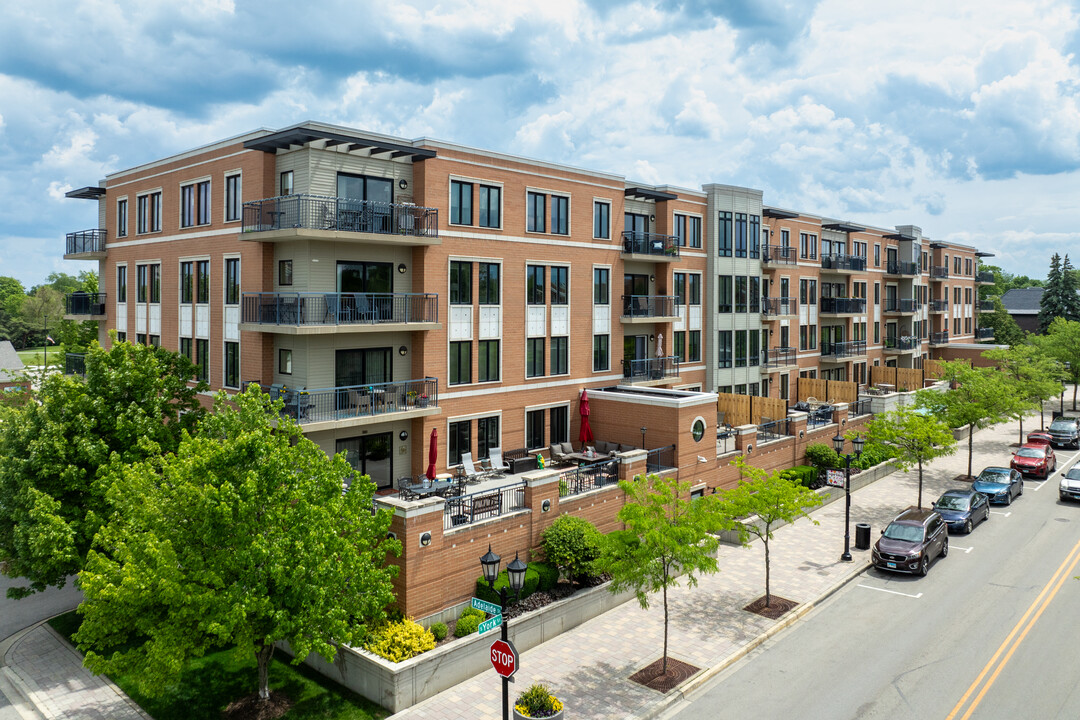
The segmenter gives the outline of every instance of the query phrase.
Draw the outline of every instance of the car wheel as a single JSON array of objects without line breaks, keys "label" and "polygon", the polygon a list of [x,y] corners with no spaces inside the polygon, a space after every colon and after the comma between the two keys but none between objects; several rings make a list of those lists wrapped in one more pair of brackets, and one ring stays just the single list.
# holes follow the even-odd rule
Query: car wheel
[{"label": "car wheel", "polygon": [[1022,496],[1024,491],[1024,485],[1022,481],[1019,485],[1019,487],[1018,496]]},{"label": "car wheel", "polygon": [[924,554],[919,567],[919,574],[924,577],[928,574],[929,565],[929,561],[926,555]]},{"label": "car wheel", "polygon": [[964,529],[965,534],[969,534],[972,532],[973,526],[971,519],[969,519],[965,522]]},{"label": "car wheel", "polygon": [[1004,503],[1006,506],[1011,505],[1013,499],[1012,495],[1010,490],[1010,492],[1007,492],[1006,496],[1005,503]]},{"label": "car wheel", "polygon": [[940,557],[944,558],[947,557],[949,549],[949,542],[948,537],[946,537],[941,548]]}]

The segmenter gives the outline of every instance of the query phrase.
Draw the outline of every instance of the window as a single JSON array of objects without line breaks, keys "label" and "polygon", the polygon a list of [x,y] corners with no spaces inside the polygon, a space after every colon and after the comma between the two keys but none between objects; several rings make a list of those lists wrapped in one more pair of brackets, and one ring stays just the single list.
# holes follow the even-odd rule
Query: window
[{"label": "window", "polygon": [[747,385],[745,384],[737,384],[734,388],[734,393],[741,395],[746,395]]},{"label": "window", "polygon": [[733,281],[732,276],[719,276],[718,289],[718,312],[723,313],[728,313],[732,312]]},{"label": "window", "polygon": [[462,342],[451,342],[449,349],[449,377],[448,381],[450,385],[471,383],[471,342],[466,341]]},{"label": "window", "polygon": [[598,201],[594,201],[594,238],[610,239],[610,203]]},{"label": "window", "polygon": [[749,366],[754,367],[759,365],[760,355],[760,330],[750,330],[748,333],[748,362]]},{"label": "window", "polygon": [[551,283],[551,305],[564,305],[568,304],[568,268],[564,267],[550,267]]},{"label": "window", "polygon": [[806,233],[800,233],[800,258],[805,259],[817,259],[817,235]]},{"label": "window", "polygon": [[608,305],[610,301],[610,270],[607,268],[594,268],[594,293],[593,302],[597,305]]},{"label": "window", "polygon": [[718,368],[732,368],[732,348],[733,342],[732,335],[732,331],[729,330],[719,331],[718,340]]},{"label": "window", "polygon": [[225,222],[240,220],[242,215],[242,199],[241,176],[240,174],[225,176]]},{"label": "window", "polygon": [[747,215],[744,213],[736,213],[734,223],[734,235],[735,257],[747,258]]},{"label": "window", "polygon": [[202,225],[210,223],[210,181],[204,181],[181,187],[181,227],[191,227],[195,225]]},{"label": "window", "polygon": [[747,312],[748,304],[748,278],[744,276],[735,276],[735,312],[739,312],[743,313]]},{"label": "window", "polygon": [[240,283],[239,270],[240,262],[239,258],[226,258],[225,263],[225,305],[236,305],[240,303]]},{"label": "window", "polygon": [[478,223],[480,227],[495,228],[501,227],[501,188],[494,186],[479,185],[479,216]]},{"label": "window", "polygon": [[450,224],[472,225],[472,183],[453,180],[451,184],[450,209]]},{"label": "window", "polygon": [[526,290],[526,300],[528,305],[541,305],[545,304],[545,298],[544,294],[545,284],[545,269],[543,266],[527,265]]},{"label": "window", "polygon": [[550,440],[552,443],[559,442],[567,442],[569,438],[568,408],[564,406],[550,409]]},{"label": "window", "polygon": [[880,294],[881,286],[879,282],[875,282],[874,287],[874,305],[880,305]]},{"label": "window", "polygon": [[209,380],[209,339],[195,339],[195,350],[196,354],[195,361],[198,366],[197,380],[205,382]]},{"label": "window", "polygon": [[569,197],[551,195],[551,225],[550,232],[554,234],[560,234],[565,235],[569,234],[568,224],[569,206]]},{"label": "window", "polygon": [[143,303],[148,301],[148,265],[137,265],[137,302]]},{"label": "window", "polygon": [[450,287],[449,300],[450,304],[463,304],[467,305],[472,303],[471,287],[472,263],[459,261],[450,261]]},{"label": "window", "polygon": [[960,323],[961,322],[959,317],[954,318],[954,335],[960,335],[961,330],[960,329],[961,326]]},{"label": "window", "polygon": [[687,247],[687,218],[685,215],[675,214],[674,219],[675,229],[674,233],[677,239],[677,244],[681,247]]},{"label": "window", "polygon": [[545,232],[546,208],[546,196],[539,193],[527,192],[527,231],[540,233]]},{"label": "window", "polygon": [[789,400],[789,377],[787,373],[780,375],[780,398],[785,400]]},{"label": "window", "polygon": [[281,374],[291,375],[292,371],[292,349],[279,349],[279,353],[278,372]]},{"label": "window", "polygon": [[448,443],[448,464],[453,465],[461,463],[463,453],[471,453],[471,440],[470,435],[471,425],[471,421],[449,422]]},{"label": "window", "polygon": [[610,370],[609,335],[595,335],[593,338],[593,372]]},{"label": "window", "polygon": [[961,262],[962,258],[958,257],[954,257],[954,275],[961,275]]},{"label": "window", "polygon": [[568,374],[568,337],[551,337],[551,356],[550,375],[561,375]]},{"label": "window", "polygon": [[117,202],[117,237],[123,237],[128,235],[128,199],[122,199]]},{"label": "window", "polygon": [[529,338],[527,341],[526,364],[526,377],[539,377],[544,375],[544,365],[545,359],[544,352],[545,338]]},{"label": "window", "polygon": [[687,355],[687,360],[693,362],[700,362],[701,358],[701,330],[694,330],[689,332],[689,345]]},{"label": "window", "polygon": [[867,255],[867,243],[858,241],[853,241],[854,251],[854,256],[865,258]]},{"label": "window", "polygon": [[881,263],[881,244],[874,244],[874,267],[880,267]]},{"label": "window", "polygon": [[754,313],[760,312],[761,294],[761,281],[759,277],[753,276],[749,278],[749,312]]},{"label": "window", "polygon": [[874,332],[873,342],[876,344],[880,344],[880,322],[874,322],[873,326]]},{"label": "window", "polygon": [[816,305],[818,296],[817,284],[818,280],[808,280],[808,293],[809,297],[808,301],[810,305]]},{"label": "window", "polygon": [[160,335],[151,334],[149,337],[149,345],[156,348],[160,347]]},{"label": "window", "polygon": [[154,264],[149,266],[150,274],[150,281],[149,290],[150,292],[149,303],[160,303],[161,299],[160,290],[161,292],[161,268],[160,264]]},{"label": "window", "polygon": [[284,286],[291,286],[293,283],[293,260],[280,260],[278,264],[279,268],[279,273],[278,284]]},{"label": "window", "polygon": [[760,258],[759,244],[761,235],[760,222],[760,217],[757,215],[749,215],[749,258]]},{"label": "window", "polygon": [[735,330],[735,367],[747,367],[747,330]]},{"label": "window", "polygon": [[674,356],[678,361],[683,362],[686,360],[686,331],[675,331],[673,338],[672,352]]},{"label": "window", "polygon": [[479,343],[479,366],[478,371],[479,375],[478,382],[491,382],[500,380],[499,369],[499,340],[481,340]]},{"label": "window", "polygon": [[293,183],[294,176],[293,171],[286,171],[281,173],[280,174],[280,180],[279,184],[280,192],[279,194],[283,196],[293,194],[294,190],[294,181]]},{"label": "window", "polygon": [[691,305],[701,305],[701,276],[698,274],[690,274],[688,277],[689,303]]},{"label": "window", "polygon": [[499,416],[492,416],[477,419],[477,459],[487,459],[490,455],[490,449],[500,447],[499,426]]},{"label": "window", "polygon": [[786,229],[781,229],[781,247],[790,247],[790,231]]},{"label": "window", "polygon": [[127,302],[127,266],[116,266],[117,275],[116,290],[118,302]]},{"label": "window", "polygon": [[722,257],[731,257],[732,253],[732,213],[728,212],[719,212],[718,235],[718,255]]},{"label": "window", "polygon": [[193,300],[193,263],[189,261],[180,262],[180,302],[183,304],[190,304]]},{"label": "window", "polygon": [[142,333],[136,333],[136,343],[140,345],[146,345],[147,335]]},{"label": "window", "polygon": [[196,262],[197,300],[198,303],[203,304],[209,303],[210,289],[210,264],[209,260],[201,260]]},{"label": "window", "polygon": [[478,283],[479,305],[498,305],[500,302],[500,265],[497,263],[479,263],[478,271],[479,271]]},{"label": "window", "polygon": [[182,337],[179,340],[179,353],[183,356],[189,359],[192,359],[192,338]]},{"label": "window", "polygon": [[239,344],[235,342],[224,342],[224,386],[230,388],[239,388]]},{"label": "window", "polygon": [[117,338],[118,342],[125,342],[127,339],[127,333],[122,331],[118,331],[117,334]]},{"label": "window", "polygon": [[158,191],[137,197],[137,233],[157,232],[161,230],[161,192]]},{"label": "window", "polygon": [[688,217],[687,220],[688,225],[687,230],[689,247],[701,249],[702,245],[702,235],[701,231],[702,225],[702,221],[700,217]]},{"label": "window", "polygon": [[526,412],[526,445],[527,449],[535,449],[544,447],[545,443],[544,420],[545,410],[535,410]]},{"label": "window", "polygon": [[673,290],[675,298],[675,304],[680,307],[686,304],[686,273],[673,273]]}]

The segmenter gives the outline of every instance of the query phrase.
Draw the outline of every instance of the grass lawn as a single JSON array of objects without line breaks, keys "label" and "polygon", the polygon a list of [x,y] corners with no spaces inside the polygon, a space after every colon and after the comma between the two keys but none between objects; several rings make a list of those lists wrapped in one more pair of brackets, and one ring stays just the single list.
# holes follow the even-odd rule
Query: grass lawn
[{"label": "grass lawn", "polygon": [[[188,662],[179,683],[159,697],[150,698],[137,691],[132,676],[110,676],[116,684],[156,720],[182,720],[218,717],[230,702],[257,691],[257,671],[254,655],[239,659],[235,652],[225,649]],[[282,717],[286,720],[324,719],[329,720],[380,720],[389,714],[385,709],[340,686],[303,665],[295,666],[278,659],[289,657],[278,651],[270,669],[270,687],[289,696],[295,702],[290,711]],[[58,633],[68,638],[77,630],[80,620],[73,611],[48,621]]]},{"label": "grass lawn", "polygon": [[[44,347],[32,347],[17,351],[17,354],[25,365],[36,365],[40,366],[44,361]],[[65,353],[63,345],[50,345],[48,349],[49,366],[63,366],[64,362]]]}]

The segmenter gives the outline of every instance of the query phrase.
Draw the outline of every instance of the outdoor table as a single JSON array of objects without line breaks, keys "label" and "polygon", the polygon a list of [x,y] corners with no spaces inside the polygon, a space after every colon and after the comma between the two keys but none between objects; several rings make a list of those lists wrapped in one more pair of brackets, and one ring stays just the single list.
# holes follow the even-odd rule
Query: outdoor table
[{"label": "outdoor table", "polygon": [[453,480],[437,480],[429,483],[418,483],[408,486],[407,490],[412,493],[422,498],[444,493],[453,487]]},{"label": "outdoor table", "polygon": [[570,453],[563,456],[568,460],[578,463],[590,463],[602,461],[608,459],[608,456],[600,453],[596,453],[592,455],[588,455],[584,453]]}]

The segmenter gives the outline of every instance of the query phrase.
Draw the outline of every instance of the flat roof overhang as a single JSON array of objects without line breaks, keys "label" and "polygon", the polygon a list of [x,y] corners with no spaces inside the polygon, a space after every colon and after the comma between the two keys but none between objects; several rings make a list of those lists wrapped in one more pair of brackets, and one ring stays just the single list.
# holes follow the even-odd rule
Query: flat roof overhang
[{"label": "flat roof overhang", "polygon": [[347,134],[328,131],[308,125],[300,125],[244,142],[244,148],[271,153],[295,146],[301,147],[311,142],[326,141],[326,149],[346,145],[349,152],[356,150],[369,150],[369,156],[389,154],[389,159],[408,157],[411,161],[416,162],[436,157],[436,150],[412,147],[361,134]]},{"label": "flat roof overhang", "polygon": [[98,186],[87,186],[85,187],[76,189],[65,193],[65,197],[80,199],[90,199],[94,200],[98,199],[106,194],[106,189]]},{"label": "flat roof overhang", "polygon": [[763,208],[762,214],[766,217],[777,219],[792,219],[800,217],[800,213],[774,208]]},{"label": "flat roof overhang", "polygon": [[674,200],[678,198],[677,194],[637,186],[624,189],[624,196],[635,199],[658,201],[663,201]]},{"label": "flat roof overhang", "polygon": [[833,230],[847,233],[858,232],[863,232],[866,228],[854,224],[841,222],[822,225],[822,229]]}]

